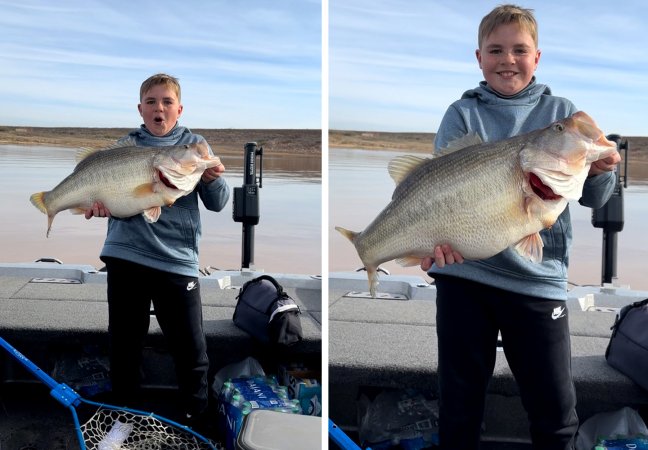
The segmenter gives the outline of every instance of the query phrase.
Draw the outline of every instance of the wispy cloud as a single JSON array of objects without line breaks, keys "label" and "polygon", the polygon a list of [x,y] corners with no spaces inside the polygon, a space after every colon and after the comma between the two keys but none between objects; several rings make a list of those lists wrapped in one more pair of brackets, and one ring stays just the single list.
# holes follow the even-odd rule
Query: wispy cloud
[{"label": "wispy cloud", "polygon": [[241,2],[213,2],[187,1],[180,4],[170,1],[107,2],[78,0],[54,3],[43,0],[27,0],[18,4],[0,1],[3,13],[0,17],[0,57],[4,64],[0,76],[0,95],[6,103],[0,114],[0,124],[62,125],[73,126],[133,126],[139,123],[135,107],[138,101],[139,84],[152,73],[164,71],[181,79],[185,109],[182,122],[193,127],[251,127],[319,128],[321,121],[321,2],[293,0],[272,3],[256,0]]},{"label": "wispy cloud", "polygon": [[[501,2],[469,0],[464,2],[375,0],[330,0],[330,119],[331,128],[357,128],[394,131],[435,131],[447,107],[466,90],[474,87],[483,79],[474,54],[477,43],[477,28],[482,17]],[[591,114],[604,129],[628,135],[647,135],[645,121],[648,90],[648,35],[645,31],[648,4],[638,0],[612,3],[603,0],[566,2],[555,0],[530,0],[521,5],[534,9],[539,25],[539,46],[543,53],[537,74],[539,82],[550,85],[555,94],[570,98],[577,106]]]}]

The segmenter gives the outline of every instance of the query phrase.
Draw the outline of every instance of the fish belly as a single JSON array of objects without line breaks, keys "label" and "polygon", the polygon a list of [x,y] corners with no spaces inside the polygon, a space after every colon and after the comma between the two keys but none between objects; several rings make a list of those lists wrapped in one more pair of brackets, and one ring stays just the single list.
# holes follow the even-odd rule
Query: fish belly
[{"label": "fish belly", "polygon": [[[162,192],[154,193],[152,188],[154,180],[155,171],[149,159],[142,154],[139,158],[125,157],[121,160],[117,157],[103,158],[98,158],[90,164],[85,164],[77,169],[46,196],[46,204],[48,211],[61,211],[65,209],[76,208],[88,209],[97,201],[102,202],[115,217],[126,217],[134,215],[153,206],[164,204]],[[146,189],[137,191],[137,187],[151,185],[151,193],[145,195]]]},{"label": "fish belly", "polygon": [[484,160],[477,155],[466,155],[462,161],[454,161],[450,158],[442,158],[423,167],[398,186],[390,203],[358,237],[356,247],[361,258],[365,264],[376,265],[386,261],[407,256],[424,257],[432,255],[435,247],[442,244],[449,244],[467,259],[481,259],[493,256],[524,237],[541,229],[540,221],[527,214],[524,207],[525,197],[522,191],[523,173],[509,158],[501,157]]}]

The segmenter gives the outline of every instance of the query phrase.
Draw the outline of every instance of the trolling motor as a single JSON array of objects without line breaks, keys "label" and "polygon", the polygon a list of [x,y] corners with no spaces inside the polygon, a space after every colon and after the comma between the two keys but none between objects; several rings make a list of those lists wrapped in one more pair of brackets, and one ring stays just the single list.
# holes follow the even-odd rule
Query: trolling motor
[{"label": "trolling motor", "polygon": [[[244,145],[245,150],[244,169],[244,179],[242,187],[238,187],[234,188],[233,210],[233,221],[242,223],[242,268],[250,268],[254,263],[254,226],[258,224],[260,216],[259,209],[259,189],[262,188],[262,163],[263,147],[257,148],[257,142],[250,142]],[[259,156],[259,178],[256,177],[256,157]]]},{"label": "trolling motor", "polygon": [[616,178],[614,191],[607,203],[600,208],[596,209],[592,209],[592,216],[591,220],[594,227],[603,229],[602,281],[601,284],[612,283],[617,277],[617,234],[623,230],[624,224],[624,201],[623,188],[627,188],[627,166],[628,162],[627,155],[629,146],[626,138],[622,140],[621,135],[615,134],[606,136],[608,140],[613,141],[617,144],[617,149],[619,152],[624,151],[623,159],[624,165],[623,175],[620,172],[620,162],[615,172]]}]

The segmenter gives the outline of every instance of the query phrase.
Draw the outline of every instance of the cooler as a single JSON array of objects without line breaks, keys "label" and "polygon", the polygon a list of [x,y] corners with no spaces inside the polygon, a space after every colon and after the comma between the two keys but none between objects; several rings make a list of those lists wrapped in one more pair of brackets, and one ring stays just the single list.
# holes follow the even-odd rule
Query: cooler
[{"label": "cooler", "polygon": [[313,450],[320,449],[322,444],[321,437],[322,418],[297,414],[289,414],[268,410],[258,409],[248,414],[244,421],[236,443],[236,450]]}]

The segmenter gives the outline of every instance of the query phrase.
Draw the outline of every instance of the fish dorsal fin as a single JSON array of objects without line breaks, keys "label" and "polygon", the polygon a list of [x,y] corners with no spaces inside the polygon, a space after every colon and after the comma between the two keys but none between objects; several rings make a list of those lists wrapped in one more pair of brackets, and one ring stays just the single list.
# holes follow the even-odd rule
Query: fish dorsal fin
[{"label": "fish dorsal fin", "polygon": [[482,144],[483,142],[481,138],[477,133],[472,132],[449,142],[446,147],[438,150],[437,152],[440,156],[451,153],[458,150],[472,146]]},{"label": "fish dorsal fin", "polygon": [[75,158],[77,163],[81,162],[89,156],[101,150],[100,149],[86,148],[82,148],[76,153]]},{"label": "fish dorsal fin", "polygon": [[411,155],[403,155],[393,158],[388,165],[388,171],[391,177],[398,186],[403,179],[417,167],[430,159],[430,158]]},{"label": "fish dorsal fin", "polygon": [[107,147],[103,148],[96,149],[92,148],[82,148],[77,152],[76,157],[76,162],[78,163],[85,159],[89,156],[97,152],[118,148],[136,146],[136,142],[135,138],[131,136],[128,136],[124,138],[117,141],[113,144]]},{"label": "fish dorsal fin", "polygon": [[130,135],[127,136],[118,140],[114,144],[107,148],[106,149],[114,148],[129,147],[137,146],[137,141],[135,137]]}]

